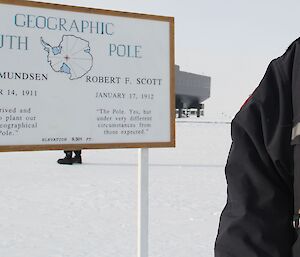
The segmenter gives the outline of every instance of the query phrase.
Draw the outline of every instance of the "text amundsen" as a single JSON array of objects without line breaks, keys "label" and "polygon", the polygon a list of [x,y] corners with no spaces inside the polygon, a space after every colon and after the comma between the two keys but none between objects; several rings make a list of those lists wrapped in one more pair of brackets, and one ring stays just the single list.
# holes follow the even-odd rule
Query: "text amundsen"
[{"label": "text amundsen", "polygon": [[16,72],[0,72],[0,79],[20,80],[35,80],[39,81],[44,80],[48,80],[48,74],[34,73]]}]

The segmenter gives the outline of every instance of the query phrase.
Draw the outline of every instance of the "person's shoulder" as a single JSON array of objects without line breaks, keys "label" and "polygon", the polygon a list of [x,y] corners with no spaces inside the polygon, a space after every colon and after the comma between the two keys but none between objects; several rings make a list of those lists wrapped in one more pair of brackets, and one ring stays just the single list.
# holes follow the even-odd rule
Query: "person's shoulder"
[{"label": "person's shoulder", "polygon": [[[273,60],[273,62],[281,67],[283,67],[283,70],[286,70],[287,68],[292,69],[296,61],[296,63],[299,63],[300,61],[300,37],[299,37],[291,43],[282,55],[277,58]],[[291,74],[286,74],[289,75]]]},{"label": "person's shoulder", "polygon": [[300,37],[299,37],[291,43],[287,49],[285,53],[285,54],[293,50],[296,46],[300,44]]}]

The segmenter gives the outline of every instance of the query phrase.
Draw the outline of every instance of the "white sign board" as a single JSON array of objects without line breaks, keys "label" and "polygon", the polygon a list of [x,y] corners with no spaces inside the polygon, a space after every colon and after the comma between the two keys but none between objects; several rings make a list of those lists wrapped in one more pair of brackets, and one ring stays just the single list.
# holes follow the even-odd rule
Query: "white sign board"
[{"label": "white sign board", "polygon": [[174,18],[102,10],[22,1],[0,0],[0,151],[106,148],[127,147],[170,147],[175,145],[174,112]]}]

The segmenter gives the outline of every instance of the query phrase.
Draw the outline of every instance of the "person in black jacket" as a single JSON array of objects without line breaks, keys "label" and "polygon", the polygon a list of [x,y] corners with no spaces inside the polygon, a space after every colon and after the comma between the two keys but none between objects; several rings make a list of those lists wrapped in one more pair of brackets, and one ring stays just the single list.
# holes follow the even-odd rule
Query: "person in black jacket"
[{"label": "person in black jacket", "polygon": [[226,178],[228,186],[227,193],[227,202],[220,218],[218,233],[215,244],[215,257],[300,257],[300,239],[298,239],[298,233],[300,206],[300,39],[297,39],[282,56],[271,62],[260,84],[233,119],[231,126],[232,143],[225,169]]},{"label": "person in black jacket", "polygon": [[[58,163],[61,164],[66,164],[71,165],[75,163],[80,164],[82,163],[81,150],[74,150],[72,151],[64,151],[65,155],[65,157],[57,160]],[[73,158],[73,151],[75,155]]]}]

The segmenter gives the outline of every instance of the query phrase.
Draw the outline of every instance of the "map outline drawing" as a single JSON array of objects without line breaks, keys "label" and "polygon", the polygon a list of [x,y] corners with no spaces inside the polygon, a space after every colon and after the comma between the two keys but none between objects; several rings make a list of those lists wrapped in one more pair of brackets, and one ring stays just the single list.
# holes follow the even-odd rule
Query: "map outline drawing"
[{"label": "map outline drawing", "polygon": [[93,67],[93,56],[91,53],[90,42],[74,35],[63,35],[61,40],[58,46],[52,46],[48,43],[41,37],[40,38],[41,43],[44,49],[48,53],[47,57],[47,61],[52,69],[56,72],[64,73],[69,75],[69,79],[72,80],[80,79],[90,71]]}]

